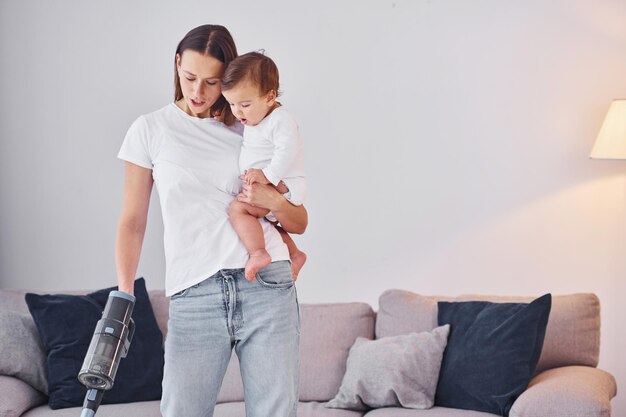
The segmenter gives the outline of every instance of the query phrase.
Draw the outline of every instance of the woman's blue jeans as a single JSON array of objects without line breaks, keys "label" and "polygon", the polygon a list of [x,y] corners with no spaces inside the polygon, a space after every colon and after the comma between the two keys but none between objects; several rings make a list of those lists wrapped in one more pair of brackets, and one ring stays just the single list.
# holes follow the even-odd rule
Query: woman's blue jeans
[{"label": "woman's blue jeans", "polygon": [[296,292],[289,261],[277,261],[257,273],[257,283],[245,280],[243,269],[224,269],[206,280],[171,297],[167,337],[165,344],[165,364],[161,410],[163,417],[212,417],[220,387],[234,347],[239,359],[244,390],[246,417],[296,417],[299,382],[299,363],[300,319]]}]

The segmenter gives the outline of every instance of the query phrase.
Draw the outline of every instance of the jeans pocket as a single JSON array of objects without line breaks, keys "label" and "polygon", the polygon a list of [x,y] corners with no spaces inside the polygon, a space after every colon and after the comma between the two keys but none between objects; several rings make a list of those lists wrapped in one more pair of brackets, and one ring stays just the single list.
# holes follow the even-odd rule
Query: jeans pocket
[{"label": "jeans pocket", "polygon": [[170,299],[171,301],[184,297],[189,293],[190,289],[191,288],[187,288],[174,294],[170,297]]},{"label": "jeans pocket", "polygon": [[193,285],[179,292],[174,294],[171,296],[171,300],[176,300],[174,299],[182,298],[187,296],[191,290],[199,287],[201,283],[199,283],[194,285]]},{"label": "jeans pocket", "polygon": [[291,288],[294,284],[292,272],[289,263],[285,262],[285,267],[267,268],[263,269],[256,274],[256,278],[259,283],[265,287],[282,289]]},{"label": "jeans pocket", "polygon": [[186,297],[190,292],[193,289],[195,289],[199,287],[202,283],[203,282],[196,284],[189,287],[172,295],[169,300],[174,300],[180,298]]}]

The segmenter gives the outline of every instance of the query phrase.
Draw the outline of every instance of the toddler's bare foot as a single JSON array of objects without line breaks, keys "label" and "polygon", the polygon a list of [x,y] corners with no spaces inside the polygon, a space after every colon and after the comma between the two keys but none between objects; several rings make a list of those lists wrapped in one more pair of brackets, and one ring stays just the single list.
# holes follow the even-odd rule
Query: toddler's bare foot
[{"label": "toddler's bare foot", "polygon": [[267,266],[271,263],[271,258],[268,252],[264,249],[260,249],[250,254],[249,259],[245,266],[245,277],[248,281],[252,282],[256,282],[256,273],[261,269]]},{"label": "toddler's bare foot", "polygon": [[294,279],[294,281],[297,280],[298,275],[301,269],[305,263],[307,259],[307,255],[303,252],[302,251],[298,251],[290,256],[292,265],[292,272]]}]

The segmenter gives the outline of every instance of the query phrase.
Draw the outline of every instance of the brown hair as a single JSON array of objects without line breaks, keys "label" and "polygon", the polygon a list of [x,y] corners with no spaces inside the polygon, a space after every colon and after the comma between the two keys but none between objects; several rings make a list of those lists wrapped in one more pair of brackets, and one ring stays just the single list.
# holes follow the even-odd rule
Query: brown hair
[{"label": "brown hair", "polygon": [[[178,45],[176,51],[174,66],[174,70],[175,101],[180,100],[183,96],[177,69],[176,60],[176,55],[182,56],[183,52],[188,49],[204,54],[208,55],[224,63],[226,68],[237,56],[237,50],[233,39],[230,33],[225,27],[218,25],[202,25],[188,32]],[[220,96],[216,102],[211,106],[210,113],[213,116],[217,114],[221,115],[225,124],[231,125],[235,122],[235,118],[232,113],[229,105],[223,96]]]},{"label": "brown hair", "polygon": [[273,90],[278,97],[279,89],[279,72],[277,67],[272,59],[259,52],[250,52],[240,56],[235,59],[227,66],[221,81],[222,90],[226,91],[233,88],[243,81],[250,81],[259,88],[261,96]]}]

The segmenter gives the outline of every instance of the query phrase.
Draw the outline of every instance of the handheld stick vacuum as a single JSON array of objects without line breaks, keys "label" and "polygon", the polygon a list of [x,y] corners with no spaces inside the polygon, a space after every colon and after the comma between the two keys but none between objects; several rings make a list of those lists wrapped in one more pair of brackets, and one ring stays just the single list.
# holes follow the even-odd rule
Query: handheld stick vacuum
[{"label": "handheld stick vacuum", "polygon": [[97,323],[91,342],[78,377],[79,381],[88,389],[83,405],[81,417],[93,417],[102,399],[104,392],[112,388],[117,370],[121,359],[126,357],[135,329],[134,322],[131,317],[135,302],[135,297],[124,292],[116,291],[111,291],[101,319]]}]

